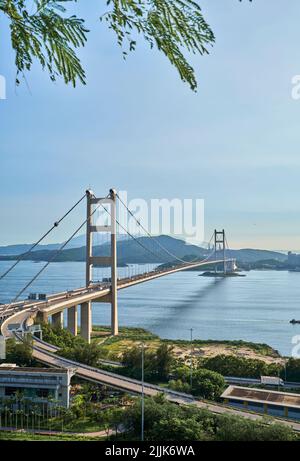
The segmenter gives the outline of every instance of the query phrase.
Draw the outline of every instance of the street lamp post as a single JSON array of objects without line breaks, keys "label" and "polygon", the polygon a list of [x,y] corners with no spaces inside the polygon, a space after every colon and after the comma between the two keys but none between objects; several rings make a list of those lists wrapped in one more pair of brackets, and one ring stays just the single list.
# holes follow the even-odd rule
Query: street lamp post
[{"label": "street lamp post", "polygon": [[285,383],[287,380],[287,361],[286,359],[284,363],[285,371]]},{"label": "street lamp post", "polygon": [[144,441],[144,343],[141,344],[142,354],[142,389],[141,408],[141,441]]}]

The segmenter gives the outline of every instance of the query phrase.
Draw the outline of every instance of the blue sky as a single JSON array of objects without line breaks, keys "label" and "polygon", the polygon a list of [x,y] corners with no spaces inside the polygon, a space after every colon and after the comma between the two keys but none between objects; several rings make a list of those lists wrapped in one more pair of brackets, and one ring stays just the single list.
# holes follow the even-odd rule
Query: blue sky
[{"label": "blue sky", "polygon": [[[86,2],[80,0],[77,14],[85,17],[91,31],[88,44],[80,53],[88,78],[88,86],[74,89],[59,82],[53,84],[37,65],[27,77],[29,89],[24,83],[16,89],[14,83],[13,53],[10,48],[8,31],[4,19],[0,18],[0,73],[7,79],[7,100],[0,102],[1,137],[0,146],[0,207],[1,219],[0,244],[7,244],[34,241],[89,185],[101,196],[111,187],[128,191],[130,198],[205,198],[206,236],[216,227],[225,228],[232,247],[251,247],[277,249],[300,249],[300,204],[299,200],[300,134],[300,102],[291,98],[291,78],[300,73],[299,30],[300,2],[296,0],[269,0],[240,3],[236,0],[200,0],[205,16],[215,32],[216,43],[208,57],[191,57],[200,84],[196,95],[179,78],[175,70],[159,52],[150,51],[141,39],[136,50],[124,63],[113,33],[97,20],[104,2]],[[53,236],[52,241],[64,240],[84,213],[82,208],[79,214]]]}]

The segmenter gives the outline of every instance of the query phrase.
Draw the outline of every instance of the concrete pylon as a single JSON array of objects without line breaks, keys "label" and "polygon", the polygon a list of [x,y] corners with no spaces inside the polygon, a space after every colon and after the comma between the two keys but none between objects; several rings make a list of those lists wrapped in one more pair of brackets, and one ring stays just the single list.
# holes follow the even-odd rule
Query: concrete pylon
[{"label": "concrete pylon", "polygon": [[[117,291],[117,237],[116,214],[116,208],[117,194],[114,189],[110,189],[109,195],[104,198],[96,198],[91,190],[86,191],[87,199],[87,227],[86,250],[86,286],[89,287],[92,283],[92,269],[94,263],[102,266],[109,266],[111,269],[111,288],[109,296],[109,301],[111,304],[111,331],[114,336],[118,335],[118,314]],[[93,256],[92,234],[96,232],[101,232],[110,233],[111,237],[111,249],[110,256]],[[92,217],[93,213],[93,205],[101,209],[101,205],[106,209],[106,203],[109,207],[108,212],[110,216],[110,225],[93,225],[93,221]],[[88,316],[91,322],[91,312],[90,311]],[[91,310],[91,302],[90,305],[89,311]]]},{"label": "concrete pylon", "polygon": [[91,302],[81,303],[80,316],[80,334],[84,339],[90,343],[91,335],[92,324],[91,321]]},{"label": "concrete pylon", "polygon": [[[226,273],[226,263],[225,259],[226,255],[225,256],[226,246],[226,242],[225,231],[224,229],[221,231],[214,230],[214,237],[215,259],[217,259],[217,252],[218,250],[222,251],[223,255],[223,270],[224,276]],[[217,265],[215,265],[215,272],[217,272]],[[219,249],[218,247],[219,244]]]},{"label": "concrete pylon", "polygon": [[51,316],[52,320],[52,325],[57,328],[63,328],[63,311],[56,313]]},{"label": "concrete pylon", "polygon": [[77,305],[72,307],[70,307],[67,311],[67,329],[75,336],[77,335],[78,315]]},{"label": "concrete pylon", "polygon": [[118,311],[117,288],[117,239],[116,216],[116,192],[113,188],[110,191],[110,197],[113,203],[111,211],[111,331],[113,336],[117,336],[119,332],[118,329]]},{"label": "concrete pylon", "polygon": [[48,323],[48,315],[47,313],[43,311],[39,311],[37,314],[36,319],[39,323]]}]

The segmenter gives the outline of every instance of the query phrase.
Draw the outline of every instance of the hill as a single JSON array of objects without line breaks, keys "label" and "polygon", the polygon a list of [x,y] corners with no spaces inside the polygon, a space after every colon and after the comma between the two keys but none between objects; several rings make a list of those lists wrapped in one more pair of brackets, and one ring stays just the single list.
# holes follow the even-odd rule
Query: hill
[{"label": "hill", "polygon": [[[161,250],[155,241],[148,237],[140,237],[136,239],[137,241],[121,239],[117,242],[118,258],[118,264],[143,263],[171,263],[176,259],[175,257],[187,260],[198,258],[205,258],[208,254],[208,250],[195,245],[191,245],[182,240],[164,235],[155,238],[170,254]],[[228,250],[226,254],[228,258],[236,258],[238,262],[249,263],[264,260],[274,260],[282,262],[288,258],[285,254],[273,251],[252,249],[242,249],[240,250]],[[85,261],[86,251],[85,246],[75,246],[82,241],[83,236],[78,236],[81,237],[73,242],[73,247],[64,249],[54,260],[60,262],[74,261],[76,262]],[[52,246],[41,246],[24,256],[24,260],[37,261],[48,261],[53,258],[59,245],[54,243]],[[94,246],[93,252],[95,256],[108,256],[110,253],[110,243]],[[5,254],[0,255],[0,260],[15,260],[17,255],[23,253],[31,246],[29,245],[19,253]],[[150,251],[146,252],[145,247]],[[21,245],[19,249],[24,247]]]}]

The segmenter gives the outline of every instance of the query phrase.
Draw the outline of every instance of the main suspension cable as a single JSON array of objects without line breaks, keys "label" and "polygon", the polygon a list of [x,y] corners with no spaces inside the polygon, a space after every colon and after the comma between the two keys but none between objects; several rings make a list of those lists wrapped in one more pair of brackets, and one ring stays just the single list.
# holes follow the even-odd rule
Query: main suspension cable
[{"label": "main suspension cable", "polygon": [[[184,260],[175,255],[162,245],[137,219],[118,194],[116,194],[120,202],[125,207],[127,211],[134,219],[140,227],[144,230],[150,238],[154,240],[157,245],[170,256],[183,263],[192,263],[198,261],[198,256],[195,260],[189,261]],[[210,240],[211,241],[212,237]]]},{"label": "main suspension cable", "polygon": [[3,312],[5,312],[11,305],[11,304],[15,303],[18,299],[24,292],[40,275],[49,265],[49,264],[55,260],[55,259],[66,246],[76,235],[84,226],[90,218],[90,217],[94,215],[94,214],[101,205],[100,203],[87,217],[83,223],[75,230],[68,240],[61,245],[61,246],[54,254],[50,259],[40,270],[26,285],[22,290],[20,290],[13,300],[6,308]]},{"label": "main suspension cable", "polygon": [[15,263],[7,270],[0,276],[0,280],[2,279],[12,271],[18,264],[44,240],[53,230],[53,229],[57,228],[62,221],[78,206],[85,197],[86,196],[85,194],[64,214],[58,221],[54,222],[53,226],[35,243],[31,246],[29,250],[19,256]]},{"label": "main suspension cable", "polygon": [[[140,242],[140,240],[133,236],[116,218],[116,222],[126,233],[127,234],[134,240],[142,247],[147,251],[152,254],[156,259],[157,257],[157,255],[144,245]],[[104,210],[108,213],[111,218],[112,216],[112,214],[105,208],[103,204],[100,204]]]}]

